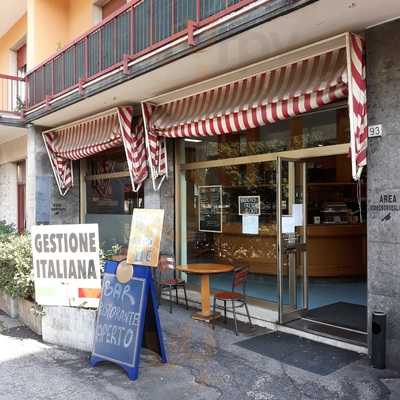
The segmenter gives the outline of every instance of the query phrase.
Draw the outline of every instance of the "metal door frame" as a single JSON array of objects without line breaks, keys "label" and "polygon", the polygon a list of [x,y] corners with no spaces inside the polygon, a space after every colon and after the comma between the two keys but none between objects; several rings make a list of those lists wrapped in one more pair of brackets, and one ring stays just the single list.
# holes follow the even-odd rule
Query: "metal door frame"
[{"label": "metal door frame", "polygon": [[[277,157],[276,177],[277,187],[277,193],[276,200],[277,206],[276,210],[277,226],[277,269],[278,291],[278,300],[279,322],[282,324],[301,317],[308,309],[309,303],[308,276],[307,240],[307,175],[306,162],[300,159],[296,159],[283,157]],[[302,243],[303,247],[301,251],[303,259],[303,307],[287,312],[284,310],[283,297],[283,255],[282,250],[283,248],[282,235],[282,161],[297,163],[302,163],[303,193],[303,228]],[[294,294],[297,298],[297,285],[295,285],[293,289],[295,292]]]}]

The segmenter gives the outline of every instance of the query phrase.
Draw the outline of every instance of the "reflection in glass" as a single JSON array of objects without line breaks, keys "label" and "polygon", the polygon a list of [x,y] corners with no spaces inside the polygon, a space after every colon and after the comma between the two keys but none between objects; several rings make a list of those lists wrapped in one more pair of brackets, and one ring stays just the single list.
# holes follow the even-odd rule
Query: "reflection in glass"
[{"label": "reflection in glass", "polygon": [[127,168],[126,158],[123,149],[118,149],[104,152],[96,156],[87,159],[87,175],[91,178],[86,180],[86,208],[85,223],[99,223],[99,228],[100,244],[103,249],[108,250],[114,245],[117,244],[121,246],[124,253],[128,245],[132,214],[134,208],[140,208],[144,207],[144,195],[143,188],[136,193],[132,191],[131,181],[129,176],[111,178],[103,175],[118,172],[127,172]]}]

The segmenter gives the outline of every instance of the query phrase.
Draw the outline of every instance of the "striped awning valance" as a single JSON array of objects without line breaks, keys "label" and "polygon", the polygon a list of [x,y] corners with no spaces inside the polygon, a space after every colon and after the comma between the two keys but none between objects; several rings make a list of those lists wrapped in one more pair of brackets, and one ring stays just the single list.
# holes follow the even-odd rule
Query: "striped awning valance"
[{"label": "striped awning valance", "polygon": [[285,119],[320,107],[347,96],[346,67],[346,54],[345,49],[340,49],[294,64],[237,81],[224,86],[167,104],[156,109],[151,120],[161,136],[176,137],[211,136],[241,131]]},{"label": "striped awning valance", "polygon": [[133,107],[120,107],[68,125],[44,132],[43,136],[60,194],[64,196],[73,185],[73,166],[72,161],[81,159],[115,147],[123,145],[125,149],[133,190],[137,191],[142,183],[147,177],[147,167],[143,124],[141,118],[133,125]]},{"label": "striped awning valance", "polygon": [[[165,138],[213,136],[238,132],[283,120],[308,112],[341,99],[349,98],[349,105],[352,123],[352,134],[355,139],[355,155],[358,168],[365,166],[366,132],[365,67],[363,53],[363,41],[358,37],[348,34],[348,44],[275,69],[265,71],[196,94],[158,105],[144,104],[143,108],[150,153],[149,159],[152,169],[153,181],[164,176],[167,169],[165,155]],[[357,101],[353,100],[357,95]]]}]

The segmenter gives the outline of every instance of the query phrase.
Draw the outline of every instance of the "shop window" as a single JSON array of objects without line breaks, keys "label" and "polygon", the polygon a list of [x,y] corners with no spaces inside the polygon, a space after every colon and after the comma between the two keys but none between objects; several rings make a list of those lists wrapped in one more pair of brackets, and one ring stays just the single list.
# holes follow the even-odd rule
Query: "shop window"
[{"label": "shop window", "polygon": [[136,193],[132,189],[128,168],[124,151],[120,149],[105,152],[85,160],[86,164],[86,168],[85,193],[86,197],[85,208],[85,223],[99,223],[99,231],[101,246],[105,249],[110,249],[113,245],[119,244],[125,252],[128,244],[132,213],[134,208],[140,208],[144,206],[144,199],[143,188]]},{"label": "shop window", "polygon": [[[233,260],[245,263],[250,266],[251,275],[250,279],[257,279],[261,283],[267,283],[270,290],[258,295],[265,300],[276,302],[276,162],[272,162],[218,167],[186,171],[186,239],[184,261],[189,263],[208,262],[224,263]],[[239,213],[239,196],[258,196],[260,207],[260,214],[257,218],[257,234],[243,234],[242,217]],[[226,289],[230,282],[229,277],[225,274],[212,280],[214,288]],[[196,278],[190,275],[188,283],[197,284]],[[213,206],[215,215],[210,211]],[[255,297],[255,293],[250,294]]]},{"label": "shop window", "polygon": [[[181,239],[181,263],[217,262],[222,263],[234,260],[250,267],[248,296],[271,302],[277,302],[276,215],[277,204],[276,159],[277,153],[290,150],[313,149],[312,154],[318,154],[320,147],[349,143],[349,121],[347,107],[308,114],[271,125],[234,134],[216,137],[183,139],[180,143],[180,153],[184,161],[181,183]],[[314,216],[321,216],[321,225],[336,222],[342,224],[354,224],[360,222],[357,203],[357,185],[352,181],[350,159],[342,150],[331,149],[333,156],[309,160],[307,173],[308,187],[308,215],[310,224],[314,223]],[[247,198],[257,203],[258,214],[253,218],[244,218],[239,211],[240,198]],[[289,182],[293,182],[293,170],[281,170],[283,187],[281,208],[285,209],[289,203]],[[211,284],[214,290],[229,289],[231,283],[229,274],[213,277]],[[343,206],[343,210],[337,210],[340,217],[322,218],[324,210],[332,203]],[[254,156],[261,154],[271,154],[270,160],[263,161]],[[188,279],[190,284],[198,285],[197,278],[191,275]],[[210,161],[211,166],[191,164],[199,161]],[[292,196],[297,196],[296,186],[294,186]],[[238,158],[248,156],[245,163]]]}]

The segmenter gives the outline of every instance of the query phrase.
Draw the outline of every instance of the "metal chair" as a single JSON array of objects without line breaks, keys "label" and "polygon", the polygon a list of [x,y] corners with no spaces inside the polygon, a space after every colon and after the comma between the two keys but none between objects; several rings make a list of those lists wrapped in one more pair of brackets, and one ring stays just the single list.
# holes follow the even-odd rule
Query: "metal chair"
[{"label": "metal chair", "polygon": [[159,304],[161,301],[161,296],[163,291],[169,291],[169,312],[172,313],[172,290],[175,290],[176,296],[176,303],[179,304],[178,297],[178,289],[183,289],[184,293],[185,301],[186,305],[186,309],[188,309],[188,303],[186,289],[186,282],[183,280],[177,278],[176,269],[176,265],[174,257],[161,255],[159,259],[158,270],[158,279],[157,277],[158,284]]},{"label": "metal chair", "polygon": [[[232,306],[232,310],[234,318],[235,330],[236,337],[238,335],[238,331],[236,313],[236,309],[244,306],[249,320],[250,327],[252,328],[252,323],[247,304],[246,299],[246,285],[249,272],[249,267],[245,266],[241,266],[234,269],[233,274],[232,287],[232,291],[219,291],[214,294],[213,307],[213,312],[215,315],[216,309],[216,304],[217,300],[224,302],[224,322],[227,323],[227,302],[231,300]],[[215,318],[213,321],[213,329],[215,329]],[[234,290],[241,289],[241,292],[236,291]]]}]

